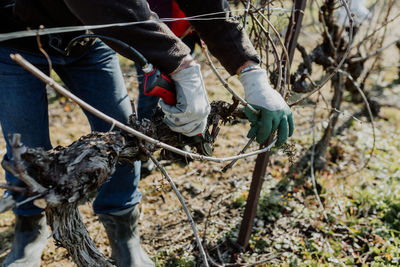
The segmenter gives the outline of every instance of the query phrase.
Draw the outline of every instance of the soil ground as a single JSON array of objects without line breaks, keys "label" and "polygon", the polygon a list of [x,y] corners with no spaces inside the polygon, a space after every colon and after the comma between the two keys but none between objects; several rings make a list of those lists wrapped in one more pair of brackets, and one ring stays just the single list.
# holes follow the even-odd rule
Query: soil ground
[{"label": "soil ground", "polygon": [[[327,170],[316,173],[316,179],[323,189],[320,193],[329,222],[326,221],[312,191],[312,183],[309,176],[303,186],[278,195],[271,193],[271,189],[282,180],[290,165],[289,156],[282,150],[274,151],[265,180],[249,251],[232,253],[231,241],[236,238],[251,180],[255,157],[246,158],[237,162],[234,167],[225,173],[220,172],[224,165],[214,163],[194,161],[169,163],[165,167],[177,185],[194,217],[200,234],[206,242],[209,253],[218,262],[235,262],[248,265],[258,262],[257,266],[313,266],[374,265],[379,266],[400,264],[400,253],[399,226],[392,220],[387,219],[388,212],[400,207],[399,187],[400,175],[400,111],[394,107],[384,107],[375,122],[377,133],[377,146],[368,168],[360,169],[368,157],[372,142],[371,126],[365,118],[359,118],[341,135],[334,138],[331,145],[339,151],[339,158],[329,162]],[[193,266],[198,252],[190,226],[177,198],[159,171],[153,171],[143,178],[139,186],[142,193],[140,228],[144,248],[159,266]],[[52,145],[67,145],[90,131],[83,114],[75,104],[61,98],[51,104],[49,110]],[[311,106],[294,107],[296,131],[289,143],[294,154],[292,160],[297,160],[312,142],[311,119],[314,111]],[[215,149],[215,157],[236,155],[248,141],[246,137],[249,125],[245,122],[222,127]],[[86,203],[80,208],[85,224],[100,250],[108,257],[111,253],[105,232],[91,208],[91,203]],[[12,211],[0,214],[0,264],[10,249],[13,236],[14,218]],[[56,247],[50,237],[42,258],[42,266],[74,266],[64,249]],[[223,88],[206,66],[202,67],[211,99],[229,99]],[[136,80],[128,63],[122,60],[130,95],[135,98]],[[327,112],[323,107],[318,107],[316,115],[316,139],[321,135]],[[340,119],[341,124],[361,107],[345,103]],[[381,99],[399,99],[400,87],[395,86],[386,90]],[[0,153],[4,154],[4,141],[0,141]],[[0,182],[4,182],[4,172],[0,169]],[[237,81],[231,80],[233,87],[239,88]],[[250,149],[258,149],[255,143]],[[330,151],[329,158],[334,154]]]}]

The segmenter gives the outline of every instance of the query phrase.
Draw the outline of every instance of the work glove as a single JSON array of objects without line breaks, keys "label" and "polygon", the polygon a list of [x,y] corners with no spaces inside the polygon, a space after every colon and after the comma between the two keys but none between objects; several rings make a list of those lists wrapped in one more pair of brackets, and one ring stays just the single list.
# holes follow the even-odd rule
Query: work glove
[{"label": "work glove", "polygon": [[175,82],[176,90],[177,104],[174,106],[169,105],[162,101],[160,101],[161,108],[165,114],[164,120],[171,130],[181,133],[187,136],[194,136],[203,133],[207,124],[207,117],[210,112],[210,106],[205,89],[205,88],[199,65],[195,63],[195,65],[181,70],[176,73],[171,75],[172,80]]},{"label": "work glove", "polygon": [[245,113],[251,124],[251,128],[248,134],[248,138],[256,137],[256,141],[261,144],[265,142],[272,132],[278,129],[276,146],[280,146],[286,142],[287,138],[293,134],[294,130],[294,125],[292,113],[282,96],[270,86],[267,75],[265,70],[261,69],[250,70],[239,75],[239,79],[244,88],[246,101],[254,108],[260,112],[256,114],[247,107],[245,109]]}]

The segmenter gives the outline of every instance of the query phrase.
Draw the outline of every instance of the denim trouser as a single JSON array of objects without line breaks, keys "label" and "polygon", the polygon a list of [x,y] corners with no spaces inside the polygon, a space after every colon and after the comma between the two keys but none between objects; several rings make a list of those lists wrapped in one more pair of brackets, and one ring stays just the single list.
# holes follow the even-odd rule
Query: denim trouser
[{"label": "denim trouser", "polygon": [[[44,72],[48,74],[48,62],[40,52],[29,52],[14,49],[0,45],[0,121],[4,137],[14,133],[20,133],[23,144],[30,147],[42,147],[47,150],[52,148],[49,136],[48,104],[45,84],[10,59],[10,53],[18,53]],[[53,68],[71,92],[101,111],[123,123],[128,122],[128,117],[132,112],[130,101],[124,83],[117,56],[110,48],[100,41],[97,42],[87,51],[79,56],[55,56],[51,57]],[[98,214],[116,212],[129,208],[140,202],[141,195],[137,190],[138,183],[140,178],[140,162],[135,162],[134,166],[127,164],[117,166],[115,173],[99,190],[97,197],[93,204],[94,211]],[[89,113],[85,112],[93,131],[107,131],[111,128],[109,124]],[[40,213],[42,210],[34,206],[32,201],[13,209],[17,215],[32,215]],[[21,186],[23,182],[6,172],[6,180],[11,184]],[[19,202],[25,199],[24,195],[9,191],[5,194],[13,194],[14,199]],[[5,138],[7,146],[6,158],[11,159],[11,151],[7,138]]]}]

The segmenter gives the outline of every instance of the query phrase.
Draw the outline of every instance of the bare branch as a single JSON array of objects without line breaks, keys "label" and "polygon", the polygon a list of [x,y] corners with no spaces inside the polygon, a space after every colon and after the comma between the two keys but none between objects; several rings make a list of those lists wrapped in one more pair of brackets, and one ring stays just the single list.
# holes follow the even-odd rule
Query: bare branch
[{"label": "bare branch", "polygon": [[162,173],[166,179],[167,179],[178,198],[187,216],[192,228],[198,246],[200,251],[201,257],[202,255],[204,266],[209,267],[207,257],[203,247],[197,230],[196,225],[190,213],[189,209],[188,209],[182,196],[171,178],[163,167],[157,159],[142,145],[141,146],[142,150],[146,153]]},{"label": "bare branch", "polygon": [[34,192],[40,193],[44,193],[47,189],[38,183],[31,177],[27,173],[24,165],[21,158],[21,154],[26,151],[26,147],[21,144],[20,139],[21,136],[18,134],[14,134],[10,139],[10,144],[12,148],[13,159],[13,164],[5,160],[2,161],[2,167],[13,175],[17,177],[22,181]]},{"label": "bare branch", "polygon": [[294,102],[289,104],[290,107],[294,106],[298,104],[312,95],[316,92],[322,89],[325,84],[340,70],[348,56],[352,48],[354,24],[353,14],[352,14],[346,1],[347,0],[340,0],[344,7],[345,7],[347,14],[349,18],[349,40],[347,46],[347,48],[341,60],[332,72],[332,73],[328,75],[328,77],[309,93]]},{"label": "bare branch", "polygon": [[315,176],[314,171],[315,148],[316,147],[315,138],[315,125],[316,109],[316,105],[315,105],[313,114],[312,125],[312,147],[311,152],[310,167],[311,179],[314,193],[319,205],[323,215],[326,221],[328,222],[328,217],[327,217],[323,203],[321,201],[317,188]]},{"label": "bare branch", "polygon": [[390,47],[394,45],[398,42],[400,41],[400,38],[397,39],[382,47],[371,53],[367,55],[362,57],[352,58],[349,61],[349,63],[355,63],[364,61],[379,54]]},{"label": "bare branch", "polygon": [[212,70],[215,74],[224,87],[228,90],[228,92],[232,94],[233,97],[239,101],[240,101],[240,103],[246,107],[247,106],[253,113],[258,114],[259,112],[250,105],[249,105],[247,101],[245,100],[232,89],[229,85],[223,78],[214,65],[208,52],[205,44],[202,40],[201,42],[201,46],[203,54],[205,55],[208,62]]},{"label": "bare branch", "polygon": [[368,166],[369,163],[373,156],[376,144],[376,133],[374,121],[374,117],[372,112],[367,98],[362,90],[357,83],[352,77],[349,73],[342,70],[341,70],[338,72],[346,76],[354,85],[362,97],[365,104],[370,118],[370,122],[372,127],[373,137],[373,142],[370,154],[370,156],[362,167],[358,170],[356,171],[358,172]]},{"label": "bare branch", "polygon": [[74,101],[83,108],[90,112],[96,116],[113,125],[141,139],[154,145],[168,150],[180,155],[198,160],[206,160],[215,162],[220,163],[237,159],[245,158],[251,156],[260,154],[270,150],[277,140],[278,139],[274,139],[272,143],[268,146],[262,149],[248,153],[235,156],[220,158],[201,155],[194,153],[187,152],[154,139],[150,137],[145,135],[138,131],[112,118],[91,106],[64,88],[27,61],[21,56],[17,54],[14,54],[10,56],[14,60],[44,82],[61,94]]}]

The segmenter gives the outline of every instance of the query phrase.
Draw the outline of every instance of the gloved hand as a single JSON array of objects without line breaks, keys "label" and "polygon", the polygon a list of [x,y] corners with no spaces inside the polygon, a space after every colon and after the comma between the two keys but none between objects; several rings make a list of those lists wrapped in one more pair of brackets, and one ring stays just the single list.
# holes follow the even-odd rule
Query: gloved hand
[{"label": "gloved hand", "polygon": [[293,134],[294,130],[294,125],[292,113],[282,96],[270,86],[265,70],[261,69],[257,69],[245,72],[238,77],[244,88],[245,94],[245,98],[250,105],[260,111],[258,115],[254,113],[246,106],[245,113],[251,124],[251,128],[248,134],[248,138],[256,137],[257,142],[261,144],[264,143],[273,131],[278,130],[277,135],[278,139],[276,145],[280,146],[286,142],[287,138]]},{"label": "gloved hand", "polygon": [[161,108],[165,114],[165,122],[173,131],[181,133],[187,136],[194,136],[198,134],[203,133],[207,124],[207,117],[210,112],[210,106],[205,89],[205,88],[199,65],[195,63],[195,65],[181,70],[176,73],[171,75],[172,80],[174,80],[176,86],[177,102],[176,106],[172,106],[160,101]]}]

